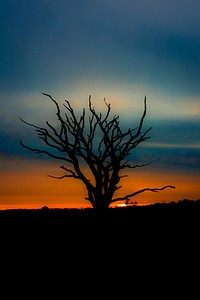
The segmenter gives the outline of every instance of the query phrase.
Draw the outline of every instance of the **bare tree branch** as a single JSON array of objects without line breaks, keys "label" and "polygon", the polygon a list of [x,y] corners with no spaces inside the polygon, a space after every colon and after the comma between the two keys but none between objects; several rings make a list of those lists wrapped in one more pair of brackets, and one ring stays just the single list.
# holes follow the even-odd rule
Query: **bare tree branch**
[{"label": "bare tree branch", "polygon": [[130,200],[128,199],[138,194],[142,193],[146,191],[157,192],[163,190],[167,188],[170,188],[175,189],[175,186],[168,185],[166,186],[165,186],[161,188],[145,188],[132,193],[133,194],[129,194],[123,197],[119,197],[112,200],[112,203],[117,201],[126,200]]},{"label": "bare tree branch", "polygon": [[[26,145],[20,141],[21,146],[33,152],[40,154],[44,154],[56,159],[65,161],[66,166],[59,166],[65,173],[60,176],[55,176],[49,175],[49,177],[60,179],[71,177],[82,181],[86,188],[88,193],[86,200],[90,202],[93,208],[97,209],[108,208],[114,202],[123,200],[128,201],[132,197],[140,193],[147,191],[157,192],[169,188],[176,188],[170,185],[159,188],[145,188],[123,197],[114,198],[115,192],[121,188],[120,180],[128,175],[120,175],[121,169],[131,169],[140,168],[149,165],[149,163],[143,164],[139,164],[127,161],[127,156],[141,143],[149,139],[148,133],[151,129],[151,127],[142,132],[143,125],[147,110],[146,95],[144,101],[144,109],[138,127],[126,129],[124,132],[120,126],[120,120],[118,115],[111,116],[111,104],[104,99],[106,109],[105,113],[98,113],[92,105],[91,94],[88,100],[88,119],[86,119],[86,111],[84,107],[79,117],[67,99],[63,105],[66,111],[62,117],[60,107],[58,103],[50,94],[42,93],[54,103],[56,109],[57,125],[53,126],[49,121],[46,121],[46,127],[41,127],[25,121],[21,117],[20,119],[23,123],[35,129],[37,135],[51,151],[44,150]],[[87,166],[87,172],[84,171]]]}]

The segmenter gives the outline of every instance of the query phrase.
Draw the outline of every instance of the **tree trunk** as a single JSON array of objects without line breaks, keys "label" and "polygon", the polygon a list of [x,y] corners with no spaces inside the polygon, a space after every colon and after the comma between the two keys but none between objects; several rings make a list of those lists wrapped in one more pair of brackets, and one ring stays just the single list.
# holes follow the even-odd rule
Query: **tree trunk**
[{"label": "tree trunk", "polygon": [[107,196],[106,198],[105,195],[101,195],[100,193],[96,192],[90,192],[92,191],[88,192],[89,197],[87,199],[91,204],[94,209],[98,211],[100,211],[108,209],[110,204],[111,204],[111,198],[110,200]]}]

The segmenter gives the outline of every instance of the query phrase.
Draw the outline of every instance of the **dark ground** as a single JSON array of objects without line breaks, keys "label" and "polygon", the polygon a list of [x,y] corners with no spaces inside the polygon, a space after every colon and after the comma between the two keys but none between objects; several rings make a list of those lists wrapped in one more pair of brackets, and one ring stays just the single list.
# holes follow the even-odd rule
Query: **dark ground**
[{"label": "dark ground", "polygon": [[167,204],[161,203],[145,206],[131,206],[124,208],[112,208],[99,213],[90,208],[86,209],[49,209],[47,206],[40,209],[22,209],[0,210],[0,219],[1,237],[4,238],[8,237],[13,238],[30,239],[33,237],[45,239],[58,239],[59,237],[63,239],[80,239],[89,238],[96,239],[100,236],[119,239],[120,237],[130,239],[143,236],[147,238],[161,239],[168,236],[173,237],[181,237],[188,238],[193,235],[198,235],[200,228],[200,200],[193,201],[191,200],[183,200],[176,203],[172,202]]},{"label": "dark ground", "polygon": [[[18,295],[20,297],[25,294],[25,299],[32,299],[35,291],[35,298],[48,298],[61,299],[65,298],[74,299],[85,297],[93,299],[103,298],[138,299],[145,299],[151,297],[159,299],[182,299],[183,295],[188,299],[195,299],[199,288],[200,250],[200,201],[183,200],[176,203],[160,204],[122,208],[112,208],[105,212],[98,213],[91,209],[51,209],[44,207],[40,209],[30,210],[25,209],[5,210],[0,211],[0,236],[1,290],[8,285],[6,299],[10,299],[13,290],[11,286],[18,282],[17,286],[18,290],[14,290],[14,296]],[[69,291],[73,286],[73,294],[69,295]],[[56,294],[52,295],[55,286]]]}]

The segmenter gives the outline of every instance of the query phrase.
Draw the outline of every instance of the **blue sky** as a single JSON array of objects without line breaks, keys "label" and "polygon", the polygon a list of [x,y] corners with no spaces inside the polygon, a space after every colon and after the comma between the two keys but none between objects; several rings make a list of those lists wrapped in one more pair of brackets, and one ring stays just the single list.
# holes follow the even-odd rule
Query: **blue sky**
[{"label": "blue sky", "polygon": [[1,108],[0,151],[3,156],[26,155],[26,151],[19,146],[19,140],[24,139],[29,143],[32,132],[19,122],[19,117],[36,124],[43,124],[45,120],[54,119],[54,107],[40,92],[50,93],[61,105],[66,98],[77,109],[87,106],[88,96],[92,94],[93,104],[101,109],[102,100],[104,97],[111,103],[114,113],[119,114],[124,124],[129,126],[136,125],[143,110],[144,97],[146,94],[148,108],[145,126],[152,126],[151,139],[141,151],[138,150],[138,158],[152,161],[157,167],[173,169],[175,165],[186,172],[200,172],[200,20],[199,16],[200,4],[199,0],[138,0],[134,1],[128,0],[64,0],[53,1],[49,0],[32,1],[18,0],[1,1],[0,18],[0,98]]}]

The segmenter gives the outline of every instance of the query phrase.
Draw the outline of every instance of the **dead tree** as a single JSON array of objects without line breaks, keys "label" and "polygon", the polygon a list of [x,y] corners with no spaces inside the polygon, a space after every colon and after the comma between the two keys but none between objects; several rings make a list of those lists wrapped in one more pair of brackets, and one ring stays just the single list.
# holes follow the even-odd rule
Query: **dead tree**
[{"label": "dead tree", "polygon": [[[115,202],[124,201],[128,204],[132,197],[146,191],[157,192],[169,188],[176,188],[173,186],[167,185],[161,188],[146,188],[135,191],[122,197],[114,197],[115,192],[122,187],[119,184],[122,177],[127,176],[121,174],[124,169],[132,169],[142,167],[149,164],[131,164],[127,159],[130,153],[142,142],[151,137],[147,135],[151,129],[151,127],[142,133],[142,128],[146,113],[147,108],[145,96],[144,103],[144,109],[139,123],[136,128],[123,131],[120,126],[119,115],[111,117],[111,105],[104,100],[106,110],[104,114],[98,113],[92,105],[91,96],[89,96],[88,107],[89,116],[86,119],[86,112],[84,108],[81,115],[77,116],[69,101],[65,100],[64,106],[66,110],[63,118],[58,102],[50,94],[41,93],[46,96],[55,104],[58,126],[53,126],[46,120],[46,127],[40,127],[27,122],[20,118],[22,122],[34,128],[38,136],[46,145],[50,150],[34,148],[27,146],[20,140],[20,144],[25,148],[36,153],[42,153],[65,163],[59,167],[64,171],[64,175],[59,177],[50,175],[49,176],[54,178],[61,179],[71,177],[82,181],[86,187],[88,196],[85,199],[90,202],[94,209],[105,209]],[[90,175],[85,175],[84,169],[86,165],[90,171]],[[89,177],[92,173],[92,178]]]}]

